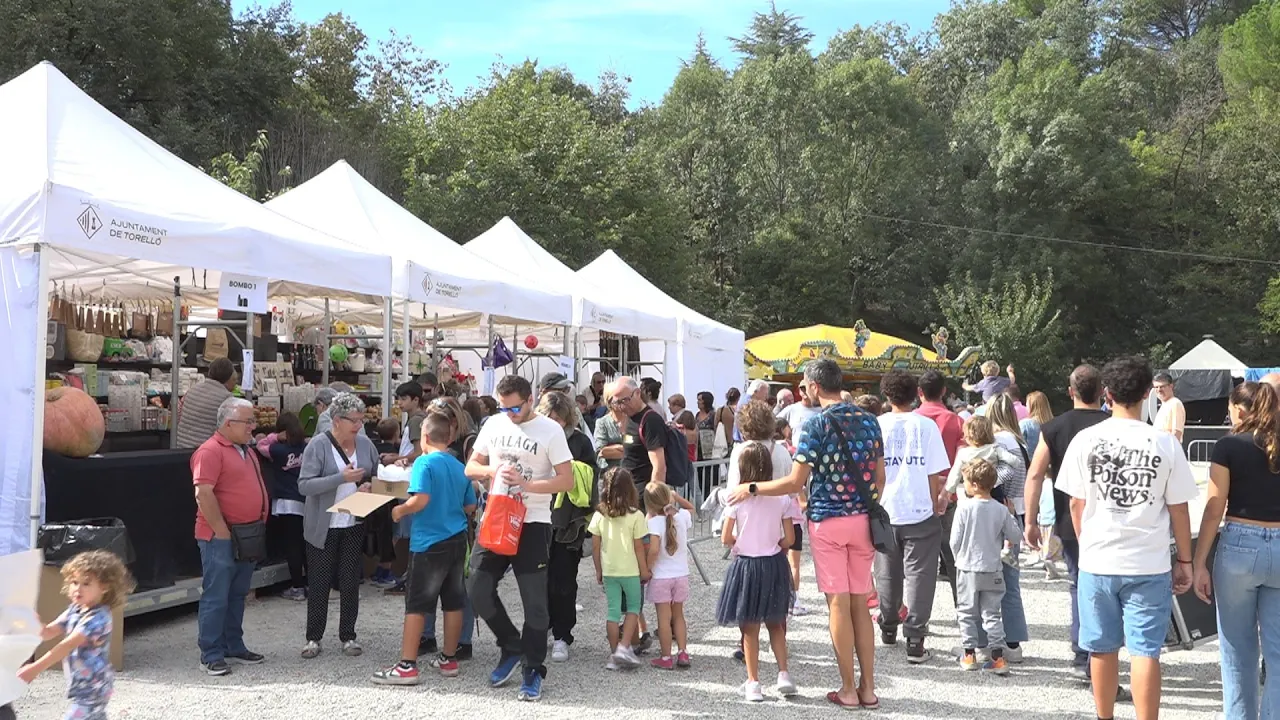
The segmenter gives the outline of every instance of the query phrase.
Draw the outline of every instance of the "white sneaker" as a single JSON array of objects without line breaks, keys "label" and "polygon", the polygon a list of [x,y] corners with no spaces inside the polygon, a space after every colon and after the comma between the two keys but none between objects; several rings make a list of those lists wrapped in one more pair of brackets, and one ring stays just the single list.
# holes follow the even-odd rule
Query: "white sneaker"
[{"label": "white sneaker", "polygon": [[611,656],[607,661],[605,665],[605,669],[609,671],[615,671],[619,669],[618,666]]},{"label": "white sneaker", "polygon": [[567,662],[569,659],[569,647],[567,643],[557,639],[553,644],[551,652],[551,660],[554,662]]},{"label": "white sneaker", "polygon": [[1012,648],[1008,647],[1004,648],[1003,655],[1007,662],[1017,664],[1021,664],[1024,660],[1024,650],[1021,644],[1016,648]]},{"label": "white sneaker", "polygon": [[301,652],[301,657],[305,659],[315,659],[321,652],[321,647],[319,643],[314,641],[308,641]]},{"label": "white sneaker", "polygon": [[362,655],[363,650],[356,640],[350,640],[345,642],[344,641],[342,653],[345,655],[354,657]]},{"label": "white sneaker", "polygon": [[759,681],[747,681],[743,686],[744,698],[750,702],[763,702],[764,698]]},{"label": "white sneaker", "polygon": [[778,694],[784,697],[791,697],[799,693],[797,686],[792,680],[788,672],[783,672],[779,672],[778,677],[777,684],[775,689]]},{"label": "white sneaker", "polygon": [[619,645],[613,654],[612,659],[619,667],[628,668],[635,668],[640,666],[641,662],[639,658],[631,647]]}]

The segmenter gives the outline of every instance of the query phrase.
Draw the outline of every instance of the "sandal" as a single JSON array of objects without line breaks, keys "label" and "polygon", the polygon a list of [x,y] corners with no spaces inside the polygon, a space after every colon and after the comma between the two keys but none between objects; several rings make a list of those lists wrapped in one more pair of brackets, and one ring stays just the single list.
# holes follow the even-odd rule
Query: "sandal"
[{"label": "sandal", "polygon": [[855,710],[860,708],[861,706],[860,702],[847,703],[841,699],[838,691],[827,692],[826,699],[831,703],[842,709],[849,710]]},{"label": "sandal", "polygon": [[859,692],[859,701],[862,709],[872,711],[880,709],[880,701],[878,696],[873,696],[874,699],[870,703],[864,702],[862,700],[861,692]]}]

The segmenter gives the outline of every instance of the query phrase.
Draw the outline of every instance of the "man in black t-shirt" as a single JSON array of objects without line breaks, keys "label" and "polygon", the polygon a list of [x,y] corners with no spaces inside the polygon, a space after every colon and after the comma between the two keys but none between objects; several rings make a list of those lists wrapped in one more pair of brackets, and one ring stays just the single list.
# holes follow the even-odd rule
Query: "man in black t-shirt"
[{"label": "man in black t-shirt", "polygon": [[[1055,418],[1041,428],[1041,439],[1031,463],[1024,492],[1030,519],[1038,507],[1045,477],[1056,477],[1068,447],[1078,433],[1107,419],[1109,415],[1100,409],[1102,390],[1100,372],[1092,365],[1080,365],[1070,374],[1069,391],[1073,401],[1073,409]],[[1061,541],[1068,572],[1071,607],[1070,639],[1074,655],[1071,671],[1077,678],[1088,679],[1089,667],[1088,653],[1079,648],[1079,616],[1076,590],[1078,575],[1079,546],[1070,514],[1068,495],[1054,488],[1055,532]],[[1027,522],[1024,537],[1031,548],[1038,548],[1041,540],[1039,526],[1034,522]]]},{"label": "man in black t-shirt", "polygon": [[621,465],[630,472],[640,493],[650,481],[666,483],[666,469],[664,449],[666,438],[666,424],[662,416],[647,406],[634,379],[624,376],[616,382],[612,402],[627,413],[629,420],[623,434],[624,453]]}]

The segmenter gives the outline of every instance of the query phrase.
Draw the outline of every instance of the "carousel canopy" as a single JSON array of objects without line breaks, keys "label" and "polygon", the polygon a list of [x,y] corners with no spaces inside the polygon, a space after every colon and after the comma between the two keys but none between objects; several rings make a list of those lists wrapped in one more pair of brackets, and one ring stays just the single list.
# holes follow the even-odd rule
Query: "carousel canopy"
[{"label": "carousel canopy", "polygon": [[805,363],[813,359],[828,358],[835,360],[846,373],[858,375],[878,375],[893,369],[905,369],[917,372],[934,369],[952,377],[965,376],[978,360],[977,348],[966,348],[955,361],[947,359],[947,332],[942,328],[933,337],[934,350],[929,350],[895,336],[871,331],[861,320],[852,328],[819,325],[782,331],[746,340],[746,360],[751,377],[767,377],[801,373]]}]

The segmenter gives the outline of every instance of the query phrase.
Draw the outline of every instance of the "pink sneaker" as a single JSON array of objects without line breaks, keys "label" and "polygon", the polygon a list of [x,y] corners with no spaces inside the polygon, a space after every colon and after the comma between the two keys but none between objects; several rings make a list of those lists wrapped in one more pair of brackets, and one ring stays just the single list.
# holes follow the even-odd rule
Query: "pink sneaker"
[{"label": "pink sneaker", "polygon": [[651,659],[651,666],[658,669],[667,670],[672,670],[675,666],[674,660],[670,657],[660,657]]},{"label": "pink sneaker", "polygon": [[686,668],[691,667],[691,657],[687,652],[682,651],[677,654],[675,663],[677,667]]}]

